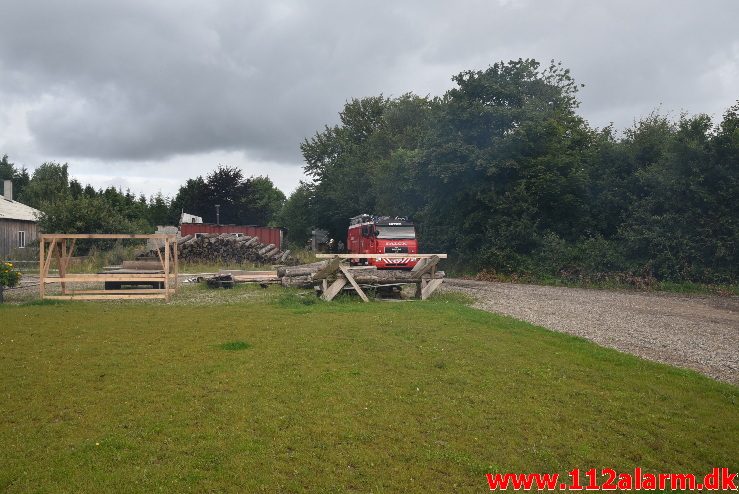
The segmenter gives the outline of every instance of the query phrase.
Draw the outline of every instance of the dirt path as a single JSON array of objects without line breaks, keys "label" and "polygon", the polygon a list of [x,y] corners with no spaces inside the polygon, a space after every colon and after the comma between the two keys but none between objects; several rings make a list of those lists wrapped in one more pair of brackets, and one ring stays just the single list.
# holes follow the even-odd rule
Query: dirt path
[{"label": "dirt path", "polygon": [[672,294],[598,290],[497,283],[450,279],[445,282],[447,288],[461,291],[475,297],[477,308],[510,316],[554,330],[583,337],[602,345],[649,359],[695,370],[719,380],[739,385],[739,297],[689,296]]}]

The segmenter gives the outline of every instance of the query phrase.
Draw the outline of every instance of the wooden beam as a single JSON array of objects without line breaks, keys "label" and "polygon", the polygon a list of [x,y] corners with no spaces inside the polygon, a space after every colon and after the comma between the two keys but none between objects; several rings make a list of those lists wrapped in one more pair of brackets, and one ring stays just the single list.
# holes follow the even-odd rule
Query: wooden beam
[{"label": "wooden beam", "polygon": [[159,245],[157,244],[155,250],[160,261],[160,263],[163,270],[164,268],[164,260],[160,251]]},{"label": "wooden beam", "polygon": [[124,275],[106,275],[102,274],[98,275],[74,274],[63,278],[57,277],[46,277],[41,280],[46,283],[69,283],[73,282],[78,283],[104,281],[127,282],[164,282],[166,278],[162,275],[143,274],[139,275],[132,274]]},{"label": "wooden beam", "polygon": [[425,274],[433,270],[436,265],[440,262],[440,258],[438,256],[434,256],[429,258],[422,261],[424,263],[418,263],[411,271],[415,276],[419,278]]},{"label": "wooden beam", "polygon": [[46,242],[44,238],[39,238],[39,277],[40,281],[39,286],[39,296],[42,301],[44,299],[45,291],[45,285],[44,280],[47,274],[44,269],[45,265],[44,261],[45,259],[45,244]]},{"label": "wooden beam", "polygon": [[322,268],[313,275],[313,280],[319,280],[324,279],[333,274],[338,270],[341,262],[341,258],[335,258],[330,261],[326,266]]},{"label": "wooden beam", "polygon": [[49,240],[54,239],[132,239],[167,239],[176,238],[176,235],[172,234],[42,234],[38,237]]},{"label": "wooden beam", "polygon": [[345,267],[340,265],[339,268],[343,274],[350,283],[360,297],[364,302],[369,302],[369,299],[363,291],[356,282],[351,274]]},{"label": "wooden beam", "polygon": [[[56,256],[58,266],[59,274],[62,278],[66,276],[66,262],[67,240],[65,239],[60,240],[58,250]],[[61,287],[62,294],[66,294],[67,290],[66,284],[62,282]]]},{"label": "wooden beam", "polygon": [[59,300],[96,300],[131,299],[166,299],[165,294],[134,294],[130,295],[114,294],[107,295],[68,295],[46,296],[46,299]]},{"label": "wooden beam", "polygon": [[164,272],[165,280],[164,278],[165,298],[166,302],[169,302],[170,296],[169,288],[170,282],[169,261],[170,263],[170,241],[166,239],[165,243],[164,262]]},{"label": "wooden beam", "polygon": [[397,259],[401,259],[406,258],[415,259],[430,258],[437,255],[441,259],[446,259],[448,254],[385,254],[379,253],[377,254],[315,254],[315,257],[321,259],[330,259],[334,258],[347,259],[369,259],[374,258]]},{"label": "wooden beam", "polygon": [[175,279],[174,287],[175,291],[177,290],[179,285],[178,274],[178,243],[176,239],[175,239],[173,243],[174,253],[173,251],[174,267],[174,281]]},{"label": "wooden beam", "polygon": [[428,299],[433,293],[442,283],[444,279],[431,279],[421,291],[421,299],[424,300]]},{"label": "wooden beam", "polygon": [[326,301],[331,301],[344,287],[347,283],[347,279],[340,277],[335,280],[322,294],[321,298]]},{"label": "wooden beam", "polygon": [[88,290],[84,289],[82,290],[69,290],[67,294],[72,295],[99,294],[109,294],[113,295],[118,294],[122,295],[135,294],[164,294],[164,289],[131,289],[109,290]]},{"label": "wooden beam", "polygon": [[49,268],[50,270],[51,259],[56,247],[56,239],[53,239],[49,244],[49,249],[45,262],[44,273],[48,274]]}]

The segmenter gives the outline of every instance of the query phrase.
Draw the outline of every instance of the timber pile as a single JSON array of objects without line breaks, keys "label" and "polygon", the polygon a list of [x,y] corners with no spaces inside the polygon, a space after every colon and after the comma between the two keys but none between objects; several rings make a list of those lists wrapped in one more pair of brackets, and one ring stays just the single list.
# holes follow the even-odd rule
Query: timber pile
[{"label": "timber pile", "polygon": [[[417,283],[420,279],[418,272],[399,270],[379,270],[373,266],[363,266],[359,267],[345,267],[357,283],[365,285],[388,285],[408,283]],[[323,261],[314,263],[289,267],[279,267],[276,274],[280,277],[282,286],[309,288],[320,282],[321,271],[332,270],[331,261]],[[433,279],[443,279],[445,275],[444,271],[436,271]],[[426,278],[431,278],[427,273]]]},{"label": "timber pile", "polygon": [[[179,261],[185,262],[220,263],[242,263],[295,265],[299,261],[290,255],[290,250],[282,251],[273,244],[262,244],[257,237],[245,236],[237,236],[233,234],[209,234],[196,238],[190,235],[178,239],[177,244]],[[157,249],[152,249],[139,257],[139,260],[146,259],[158,258]],[[158,252],[163,252],[163,246]]]}]

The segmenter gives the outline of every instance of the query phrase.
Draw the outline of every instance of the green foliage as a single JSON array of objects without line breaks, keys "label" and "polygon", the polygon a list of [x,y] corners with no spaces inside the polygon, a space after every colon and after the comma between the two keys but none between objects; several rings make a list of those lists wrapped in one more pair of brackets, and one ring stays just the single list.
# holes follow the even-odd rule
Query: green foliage
[{"label": "green foliage", "polygon": [[298,187],[285,202],[273,221],[274,224],[287,229],[287,237],[289,242],[296,246],[304,246],[306,242],[310,237],[311,228],[315,221],[310,201],[313,195],[313,191],[311,185],[302,182]]},{"label": "green foliage", "polygon": [[3,287],[11,287],[16,286],[19,282],[21,277],[21,273],[15,269],[12,263],[8,262],[0,262],[0,289]]},{"label": "green foliage", "polygon": [[146,232],[152,230],[143,215],[127,214],[114,204],[112,197],[97,196],[93,197],[81,196],[76,199],[68,196],[53,202],[43,204],[39,224],[42,230],[47,233],[117,233]]},{"label": "green foliage", "polygon": [[328,229],[334,238],[344,238],[349,217],[361,213],[411,216],[416,221],[422,250],[451,253],[450,263],[467,270],[485,269],[506,275],[598,279],[610,274],[618,277],[729,284],[738,282],[739,197],[739,103],[730,109],[717,127],[706,115],[683,116],[676,122],[652,113],[619,136],[609,127],[594,130],[578,115],[577,86],[567,69],[553,63],[543,69],[534,59],[497,63],[483,71],[465,71],[452,78],[457,85],[440,98],[428,99],[409,94],[398,98],[372,97],[349,101],[341,113],[339,125],[327,128],[302,144],[306,172],[313,181],[295,192],[280,217],[302,210],[296,222],[302,232],[313,226]]},{"label": "green foliage", "polygon": [[182,210],[203,217],[205,222],[217,223],[215,204],[220,205],[220,223],[268,225],[285,202],[285,196],[273,183],[269,177],[260,176],[244,178],[242,171],[235,167],[220,166],[204,179],[200,177],[190,179],[181,187],[172,202],[170,218],[175,222]]},{"label": "green foliage", "polygon": [[29,183],[18,196],[19,201],[38,209],[47,204],[53,204],[57,202],[66,200],[70,195],[69,183],[68,164],[60,164],[52,162],[45,162],[34,171]]},{"label": "green foliage", "polygon": [[[44,163],[36,169],[30,179],[25,168],[18,169],[4,155],[0,161],[0,180],[13,179],[14,195],[21,201],[41,211],[40,225],[43,231],[49,233],[143,233],[152,232],[155,226],[178,224],[181,210],[204,216],[207,221],[216,222],[214,204],[221,204],[221,223],[229,223],[265,225],[274,221],[276,213],[282,209],[286,197],[266,176],[258,176],[245,179],[240,169],[221,166],[208,176],[206,181],[201,177],[187,180],[175,198],[171,199],[158,193],[148,198],[112,187],[97,191],[89,184],[83,187],[79,181],[69,178],[68,165],[51,162]],[[78,246],[83,253],[93,246],[88,242],[79,242]]]}]

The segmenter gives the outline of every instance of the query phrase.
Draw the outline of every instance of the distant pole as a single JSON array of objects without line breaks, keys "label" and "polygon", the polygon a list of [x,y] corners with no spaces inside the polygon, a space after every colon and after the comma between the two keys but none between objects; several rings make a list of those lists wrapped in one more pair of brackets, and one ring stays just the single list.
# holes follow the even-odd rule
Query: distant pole
[{"label": "distant pole", "polygon": [[215,207],[216,208],[217,224],[220,225],[220,205],[218,204],[216,204]]}]

